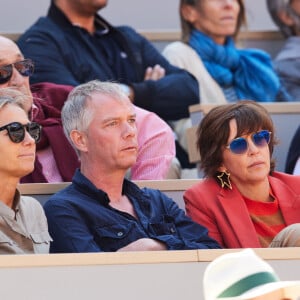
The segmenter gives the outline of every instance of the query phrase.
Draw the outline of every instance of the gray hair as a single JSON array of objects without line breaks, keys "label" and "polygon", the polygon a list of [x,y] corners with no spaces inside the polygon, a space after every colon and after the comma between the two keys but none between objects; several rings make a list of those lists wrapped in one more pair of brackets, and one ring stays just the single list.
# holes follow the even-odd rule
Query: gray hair
[{"label": "gray hair", "polygon": [[[300,30],[300,17],[292,8],[290,2],[292,1],[288,0],[267,0],[267,4],[268,10],[274,22],[278,27],[285,37],[287,37],[292,36],[296,34],[296,30],[294,29]],[[293,19],[295,25],[289,26],[284,23],[279,16],[280,12],[285,12],[289,17]]]},{"label": "gray hair", "polygon": [[85,132],[88,128],[93,118],[93,111],[90,107],[89,104],[94,94],[100,94],[110,96],[118,100],[123,101],[127,100],[129,101],[127,96],[121,88],[120,84],[111,82],[103,82],[96,80],[94,80],[87,83],[82,84],[74,88],[70,93],[62,109],[61,115],[64,132],[67,138],[77,153],[80,154],[70,137],[70,133],[74,130]]},{"label": "gray hair", "polygon": [[27,96],[15,89],[10,87],[6,87],[8,88],[1,88],[0,91],[0,110],[7,105],[10,104],[17,106],[21,108],[27,113],[25,110],[25,103],[27,100]]}]

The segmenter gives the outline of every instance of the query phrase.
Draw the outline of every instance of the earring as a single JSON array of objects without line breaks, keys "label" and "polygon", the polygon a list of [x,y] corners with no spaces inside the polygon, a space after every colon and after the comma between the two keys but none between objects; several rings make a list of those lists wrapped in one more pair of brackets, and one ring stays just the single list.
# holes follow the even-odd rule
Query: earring
[{"label": "earring", "polygon": [[227,187],[228,188],[232,190],[232,186],[230,180],[230,173],[229,173],[225,171],[222,172],[221,171],[219,175],[217,175],[217,179],[218,179],[221,186],[223,188]]}]

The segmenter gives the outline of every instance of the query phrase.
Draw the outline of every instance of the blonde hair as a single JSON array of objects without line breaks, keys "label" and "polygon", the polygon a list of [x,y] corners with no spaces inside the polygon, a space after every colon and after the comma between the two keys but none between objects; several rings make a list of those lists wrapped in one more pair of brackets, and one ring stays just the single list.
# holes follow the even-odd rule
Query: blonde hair
[{"label": "blonde hair", "polygon": [[25,95],[19,91],[14,88],[8,87],[6,88],[1,88],[0,91],[0,109],[1,109],[8,104],[13,104],[20,107],[21,108],[25,111],[25,104],[29,96]]}]

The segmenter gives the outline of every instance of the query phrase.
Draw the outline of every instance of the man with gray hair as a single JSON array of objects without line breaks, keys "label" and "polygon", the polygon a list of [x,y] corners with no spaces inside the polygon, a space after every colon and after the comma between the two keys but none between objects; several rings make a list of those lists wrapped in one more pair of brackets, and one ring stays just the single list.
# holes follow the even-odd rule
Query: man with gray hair
[{"label": "man with gray hair", "polygon": [[275,68],[284,86],[292,97],[295,102],[300,100],[300,0],[267,0],[267,4],[269,12],[273,20],[285,37],[286,41],[283,47],[277,55],[274,62]]},{"label": "man with gray hair", "polygon": [[193,222],[175,202],[159,191],[145,188],[141,189],[132,182],[125,178],[125,173],[135,163],[138,151],[136,117],[134,106],[118,84],[106,82],[92,81],[74,88],[68,97],[62,110],[62,120],[65,133],[73,146],[79,154],[81,165],[74,175],[71,185],[51,197],[44,206],[49,225],[49,230],[53,238],[53,242],[50,247],[50,252],[91,252],[165,250],[219,248],[218,244],[208,236],[207,228]]}]

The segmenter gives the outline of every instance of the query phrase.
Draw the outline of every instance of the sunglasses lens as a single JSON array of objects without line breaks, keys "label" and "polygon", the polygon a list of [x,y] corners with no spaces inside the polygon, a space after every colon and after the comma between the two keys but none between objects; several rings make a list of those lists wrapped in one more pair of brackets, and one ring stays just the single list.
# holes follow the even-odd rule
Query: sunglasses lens
[{"label": "sunglasses lens", "polygon": [[19,142],[23,141],[25,134],[25,130],[21,123],[14,122],[16,123],[12,123],[7,126],[8,133],[10,138],[12,142],[17,143],[21,143]]},{"label": "sunglasses lens", "polygon": [[28,131],[31,136],[35,141],[37,144],[40,140],[41,136],[41,126],[38,124],[34,122],[28,124]]},{"label": "sunglasses lens", "polygon": [[247,142],[245,138],[235,138],[229,145],[229,147],[232,152],[236,154],[240,154],[244,153],[247,149]]},{"label": "sunglasses lens", "polygon": [[26,76],[27,77],[32,75],[34,70],[34,66],[33,62],[29,59],[28,59],[26,60],[25,60],[18,62],[14,64],[15,67],[22,76]]},{"label": "sunglasses lens", "polygon": [[255,145],[260,146],[264,146],[268,144],[269,144],[270,140],[270,132],[266,131],[268,130],[264,130],[253,134],[253,140],[255,144]]},{"label": "sunglasses lens", "polygon": [[0,84],[3,84],[9,81],[12,75],[12,65],[7,65],[9,66],[0,67]]}]

